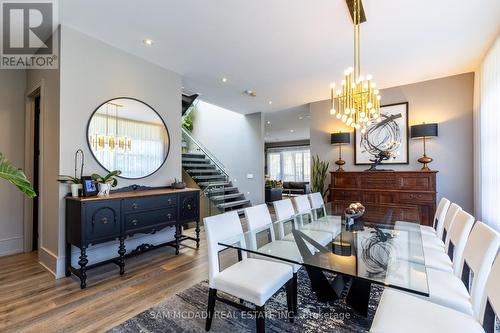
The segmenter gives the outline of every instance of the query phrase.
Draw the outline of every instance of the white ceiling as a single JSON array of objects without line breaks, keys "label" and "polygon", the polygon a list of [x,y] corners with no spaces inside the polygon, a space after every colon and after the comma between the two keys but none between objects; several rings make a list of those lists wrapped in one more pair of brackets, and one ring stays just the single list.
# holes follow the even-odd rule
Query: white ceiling
[{"label": "white ceiling", "polygon": [[287,141],[306,140],[310,139],[310,114],[308,104],[274,112],[269,112],[264,114],[265,128],[265,142],[280,142]]},{"label": "white ceiling", "polygon": [[[103,41],[181,74],[186,91],[199,92],[203,99],[241,113],[274,111],[328,98],[330,81],[340,82],[344,69],[352,65],[352,25],[344,0],[254,0],[250,1],[226,0],[149,0],[145,1],[101,0],[62,0],[62,23]],[[363,0],[368,21],[362,25],[362,71],[373,75],[380,87],[388,87],[473,71],[500,29],[500,0]],[[257,91],[257,97],[249,97],[241,93],[246,89]],[[147,37],[155,41],[150,48],[141,42]],[[228,77],[227,83],[220,82],[222,77]]]}]

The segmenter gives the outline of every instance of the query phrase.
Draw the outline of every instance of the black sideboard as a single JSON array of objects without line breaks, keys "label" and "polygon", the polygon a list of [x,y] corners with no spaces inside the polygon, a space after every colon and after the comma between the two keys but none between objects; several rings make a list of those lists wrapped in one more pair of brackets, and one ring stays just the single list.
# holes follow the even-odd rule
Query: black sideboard
[{"label": "black sideboard", "polygon": [[[80,285],[82,289],[86,287],[87,270],[110,262],[116,263],[119,267],[120,276],[125,273],[125,258],[155,248],[166,246],[173,246],[178,254],[181,241],[189,239],[194,241],[199,249],[199,222],[200,215],[199,190],[188,188],[180,190],[176,190],[169,188],[152,188],[144,190],[115,192],[106,197],[66,198],[66,276],[73,274],[80,278]],[[126,238],[135,234],[143,234],[154,233],[167,227],[175,227],[175,240],[156,245],[148,244],[142,244],[126,255],[125,242]],[[88,266],[87,250],[88,246],[111,241],[117,241],[117,257]],[[190,222],[196,222],[196,238],[182,235],[182,225]],[[71,244],[81,249],[78,264],[81,268],[74,268],[71,263]]]}]

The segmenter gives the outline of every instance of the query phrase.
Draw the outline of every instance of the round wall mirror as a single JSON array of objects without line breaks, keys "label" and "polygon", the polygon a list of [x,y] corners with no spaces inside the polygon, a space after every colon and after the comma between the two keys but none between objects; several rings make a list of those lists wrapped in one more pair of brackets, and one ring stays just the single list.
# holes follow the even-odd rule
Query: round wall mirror
[{"label": "round wall mirror", "polygon": [[88,123],[87,132],[88,144],[93,155],[101,166],[108,171],[119,170],[123,173],[119,177],[134,179],[147,177],[157,171],[164,163],[168,155],[170,144],[168,129],[160,116],[152,107],[141,101],[131,98],[116,98],[103,103],[94,111]]}]

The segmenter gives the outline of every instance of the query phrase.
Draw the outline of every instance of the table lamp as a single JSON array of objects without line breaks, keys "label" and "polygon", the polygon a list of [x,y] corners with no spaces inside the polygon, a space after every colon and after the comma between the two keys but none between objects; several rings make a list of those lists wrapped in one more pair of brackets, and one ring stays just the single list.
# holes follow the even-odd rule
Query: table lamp
[{"label": "table lamp", "polygon": [[335,164],[338,165],[338,169],[335,171],[339,172],[343,172],[344,171],[342,167],[345,163],[345,162],[346,161],[342,160],[341,149],[341,145],[344,144],[349,144],[350,142],[350,133],[343,133],[339,131],[339,133],[332,133],[331,136],[331,144],[337,144],[339,148],[339,157],[337,161],[335,161]]},{"label": "table lamp", "polygon": [[422,171],[430,171],[428,164],[434,160],[426,155],[426,138],[433,137],[438,137],[438,123],[427,124],[423,123],[423,124],[411,126],[411,138],[423,138],[423,146],[424,150],[423,152],[423,156],[418,159],[418,162],[423,164]]}]

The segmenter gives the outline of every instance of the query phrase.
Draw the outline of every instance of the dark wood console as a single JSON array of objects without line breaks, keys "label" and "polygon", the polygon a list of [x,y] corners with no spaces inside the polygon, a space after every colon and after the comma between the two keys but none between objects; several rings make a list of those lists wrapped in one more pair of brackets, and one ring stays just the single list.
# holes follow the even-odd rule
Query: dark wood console
[{"label": "dark wood console", "polygon": [[436,207],[436,171],[425,172],[421,171],[406,171],[402,172],[390,171],[376,171],[372,172],[331,172],[331,179],[329,201],[333,203],[333,208],[336,214],[342,214],[349,204],[355,202],[360,202],[367,208],[363,219],[370,222],[377,222],[382,221],[388,209],[392,209],[392,222],[400,220],[418,223],[429,226],[433,225],[433,218]]},{"label": "dark wood console", "polygon": [[[66,276],[74,274],[80,278],[82,289],[86,287],[86,271],[91,268],[111,262],[117,263],[121,276],[125,271],[125,258],[151,249],[163,246],[174,246],[178,255],[181,241],[189,239],[196,241],[197,249],[199,245],[199,222],[200,214],[199,189],[188,189],[176,190],[169,188],[152,188],[147,190],[125,191],[118,191],[111,193],[108,197],[66,198]],[[145,234],[154,233],[167,227],[175,227],[175,240],[158,245],[142,244],[126,255],[125,238],[140,233]],[[117,240],[117,257],[89,266],[86,252],[89,245],[93,245]],[[182,225],[191,222],[196,222],[196,238],[182,235]],[[81,251],[78,263],[80,268],[74,268],[71,263],[71,245],[78,247]]]}]

